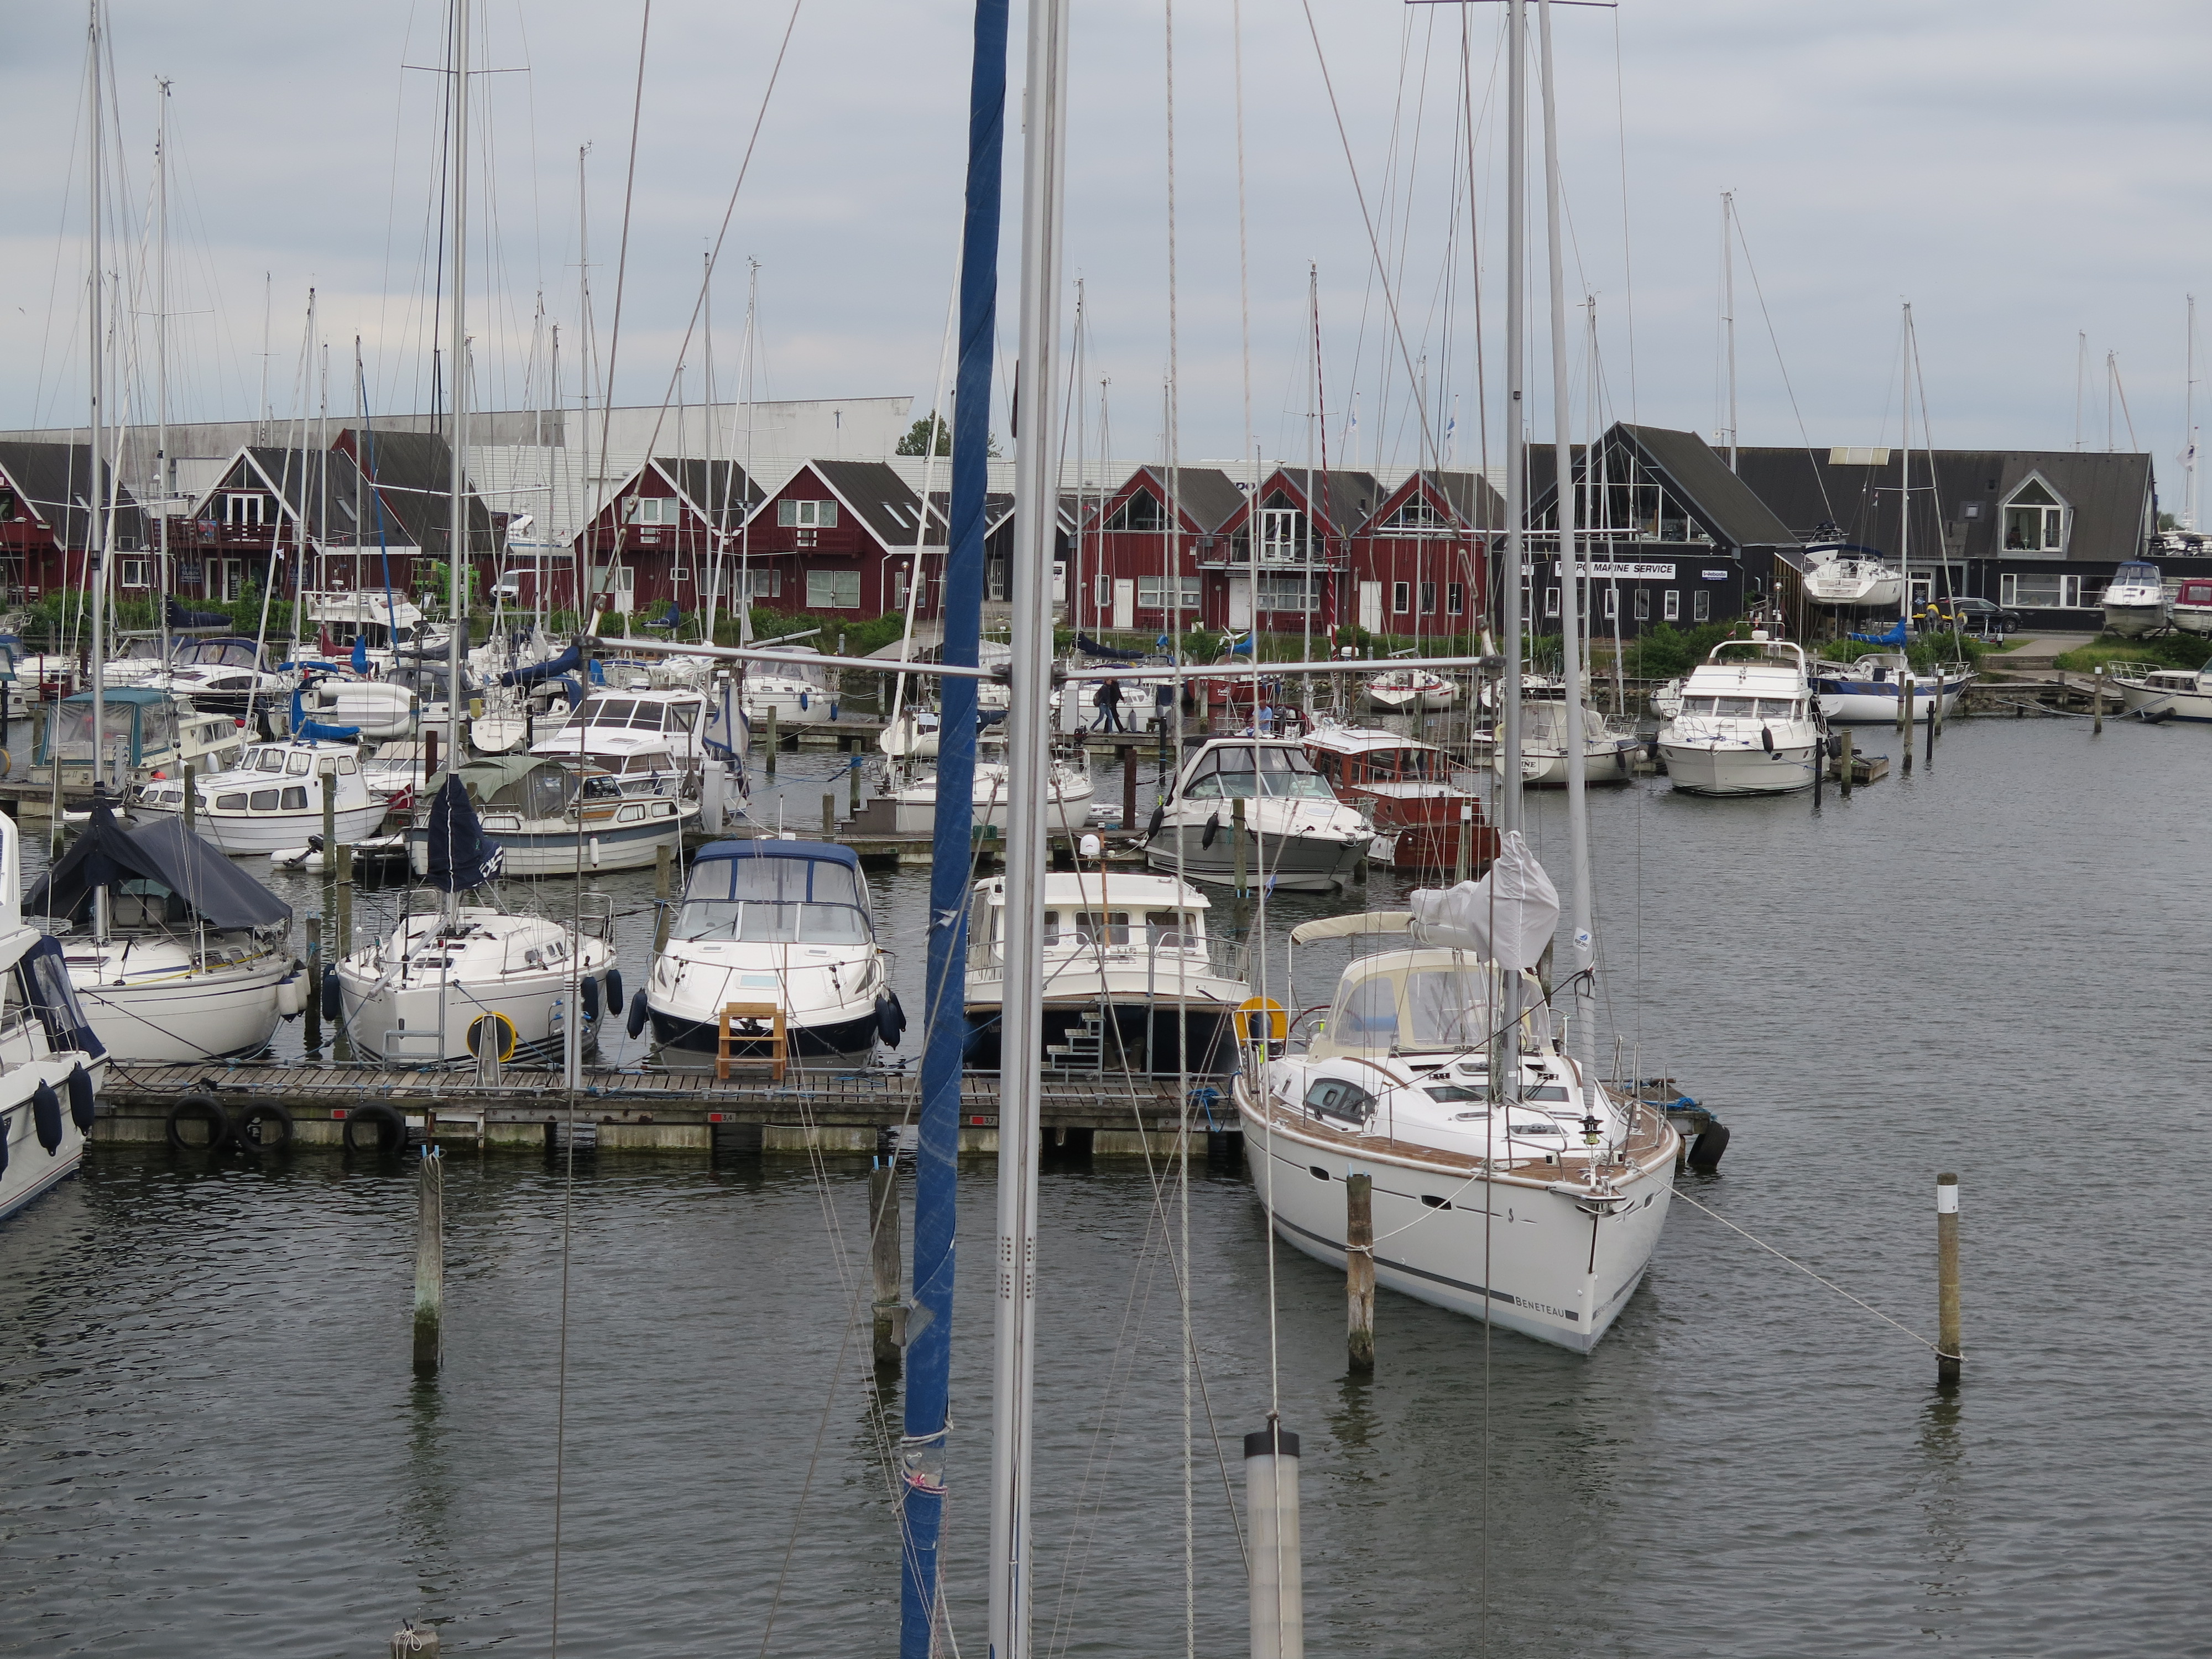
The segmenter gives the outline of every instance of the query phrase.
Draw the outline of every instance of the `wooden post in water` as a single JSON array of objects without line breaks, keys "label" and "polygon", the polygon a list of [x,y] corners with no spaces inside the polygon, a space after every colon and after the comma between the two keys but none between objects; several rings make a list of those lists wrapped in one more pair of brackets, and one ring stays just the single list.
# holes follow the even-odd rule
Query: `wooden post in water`
[{"label": "wooden post in water", "polygon": [[1138,785],[1138,769],[1137,752],[1133,744],[1125,744],[1121,749],[1122,768],[1122,830],[1125,834],[1133,831],[1136,823]]},{"label": "wooden post in water", "polygon": [[349,843],[337,848],[337,866],[336,903],[337,951],[341,959],[350,955],[353,886],[352,873],[352,848]]},{"label": "wooden post in water", "polygon": [[321,962],[324,916],[319,913],[310,915],[307,926],[306,964],[307,997],[304,1012],[305,1027],[304,1045],[308,1054],[318,1052],[321,1046]]},{"label": "wooden post in water", "polygon": [[1232,857],[1234,890],[1239,899],[1247,896],[1249,888],[1248,850],[1246,842],[1247,811],[1245,800],[1240,797],[1232,801]]},{"label": "wooden post in water", "polygon": [[822,798],[822,817],[823,839],[828,840],[834,838],[836,824],[836,794],[832,792],[824,793]]},{"label": "wooden post in water", "polygon": [[335,773],[321,771],[319,775],[321,793],[323,870],[325,902],[325,914],[335,916],[337,910],[337,840],[335,828]]},{"label": "wooden post in water", "polygon": [[674,849],[665,844],[656,848],[656,917],[654,955],[656,961],[665,950],[671,928],[672,879]]},{"label": "wooden post in water", "polygon": [[1856,758],[1854,738],[1851,731],[1846,727],[1840,734],[1839,779],[1842,796],[1849,799],[1853,791]]},{"label": "wooden post in water", "polygon": [[879,1156],[870,1174],[871,1258],[873,1284],[873,1357],[878,1370],[898,1366],[903,1346],[904,1309],[899,1295],[902,1275],[901,1206],[896,1152]]},{"label": "wooden post in water", "polygon": [[1938,1174],[1936,1198],[1939,1290],[1938,1385],[1955,1386],[1960,1379],[1962,1360],[1960,1324],[1958,1177],[1954,1172]]},{"label": "wooden post in water", "polygon": [[2094,669],[2092,694],[2093,708],[2093,734],[2101,734],[2103,727],[2105,665],[2100,663]]},{"label": "wooden post in water", "polygon": [[1900,723],[1899,729],[1902,771],[1908,775],[1912,770],[1912,731],[1915,710],[1915,686],[1909,679],[1900,686]]},{"label": "wooden post in water", "polygon": [[780,747],[778,708],[773,703],[769,707],[766,739],[765,774],[772,778],[776,773],[778,750]]},{"label": "wooden post in water", "polygon": [[1354,1371],[1372,1372],[1375,1362],[1374,1335],[1375,1269],[1373,1251],[1372,1176],[1354,1172],[1346,1177],[1347,1232],[1346,1252],[1347,1340],[1350,1366]]},{"label": "wooden post in water", "polygon": [[862,781],[862,762],[860,755],[856,752],[852,756],[848,769],[848,785],[849,788],[848,815],[857,817],[861,809],[863,791]]},{"label": "wooden post in water", "polygon": [[435,1146],[422,1148],[418,1197],[418,1235],[416,1262],[413,1365],[417,1377],[435,1376],[441,1364],[443,1285],[442,1209],[442,1155]]}]

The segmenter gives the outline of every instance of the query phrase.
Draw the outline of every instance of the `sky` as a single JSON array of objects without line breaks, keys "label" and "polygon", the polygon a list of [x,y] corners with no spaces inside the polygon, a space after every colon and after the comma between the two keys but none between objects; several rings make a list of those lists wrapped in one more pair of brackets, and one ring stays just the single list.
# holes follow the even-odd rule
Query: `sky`
[{"label": "sky", "polygon": [[[2180,495],[2187,294],[2212,295],[2204,64],[2212,60],[2212,9],[2199,3],[1626,0],[1555,9],[1574,426],[1590,421],[1588,299],[1595,296],[1598,416],[1714,433],[1722,426],[1720,193],[1735,192],[1738,428],[1746,444],[1899,442],[1901,304],[1912,303],[1920,362],[1912,411],[1941,447],[2107,447],[2149,450],[2169,505]],[[1463,465],[1502,451],[1504,6],[1299,0],[1074,0],[1065,268],[1084,284],[1085,447],[1125,457],[1160,453],[1170,404],[1184,458],[1328,453],[1330,465],[1414,462],[1427,438]],[[626,404],[704,395],[707,349],[696,319],[706,255],[729,214],[713,290],[715,391],[739,392],[750,261],[758,261],[755,396],[935,398],[959,226],[972,12],[945,0],[653,0],[640,67],[642,0],[477,0],[469,301],[477,399],[511,408],[546,394],[550,324],[562,327],[561,397],[578,396],[579,149],[583,146],[598,374]],[[125,289],[131,419],[151,418],[155,303],[147,239],[160,76],[170,80],[169,380],[173,418],[234,418],[427,406],[441,177],[444,4],[108,0],[114,83],[107,266]],[[85,400],[85,15],[81,6],[0,0],[9,161],[0,184],[0,427],[80,421]],[[1541,216],[1532,237],[1532,419],[1551,436]],[[1010,115],[1000,349],[1012,345],[1019,188],[1018,113]],[[1175,114],[1172,173],[1166,139],[1170,37]],[[1018,4],[1011,86],[1022,83]]]}]

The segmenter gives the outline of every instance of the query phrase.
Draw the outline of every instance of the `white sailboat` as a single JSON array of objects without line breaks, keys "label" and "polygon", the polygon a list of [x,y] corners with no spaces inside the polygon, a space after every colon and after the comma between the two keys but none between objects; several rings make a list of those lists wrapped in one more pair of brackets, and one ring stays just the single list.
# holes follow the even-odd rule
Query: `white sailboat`
[{"label": "white sailboat", "polygon": [[1840,544],[1816,544],[1806,548],[1807,567],[1802,587],[1806,599],[1813,604],[1836,610],[1863,609],[1900,613],[1906,598],[1905,573],[1875,549]]},{"label": "white sailboat", "polygon": [[1449,709],[1455,704],[1459,694],[1457,685],[1445,676],[1426,668],[1412,665],[1391,669],[1364,681],[1363,689],[1370,705],[1379,712],[1401,714]]},{"label": "white sailboat", "polygon": [[[871,805],[877,822],[886,811],[890,816],[892,834],[921,835],[932,833],[938,785],[936,773],[923,773],[893,787]],[[1049,811],[1054,832],[1067,833],[1081,830],[1087,823],[1096,789],[1086,764],[1078,761],[1054,763],[1048,787]],[[1012,784],[1009,767],[1003,763],[980,762],[975,766],[972,789],[975,826],[1006,830]]]},{"label": "white sailboat", "polygon": [[[595,769],[548,757],[507,756],[472,759],[453,770],[475,805],[482,834],[501,852],[501,874],[520,878],[597,873],[655,866],[661,850],[680,851],[684,832],[698,817],[698,807],[668,793],[635,798],[624,792],[621,779]],[[410,847],[428,848],[432,830],[428,811],[406,834]]]}]

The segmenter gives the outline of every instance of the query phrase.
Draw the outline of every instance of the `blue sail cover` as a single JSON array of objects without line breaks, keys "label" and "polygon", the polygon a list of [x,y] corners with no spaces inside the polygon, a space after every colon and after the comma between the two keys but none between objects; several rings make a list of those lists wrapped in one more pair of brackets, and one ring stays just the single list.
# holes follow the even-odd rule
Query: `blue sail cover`
[{"label": "blue sail cover", "polygon": [[227,612],[195,611],[186,609],[172,595],[166,601],[167,624],[173,629],[213,627],[234,627],[238,625],[235,619]]},{"label": "blue sail cover", "polygon": [[578,646],[573,643],[557,657],[546,661],[504,672],[500,676],[498,684],[503,687],[526,686],[577,672],[582,665]]},{"label": "blue sail cover", "polygon": [[450,771],[432,806],[428,825],[428,881],[441,892],[456,893],[483,886],[498,875],[503,860],[503,850],[483,836],[477,816],[459,777]]},{"label": "blue sail cover", "polygon": [[343,741],[359,738],[360,728],[356,726],[341,726],[328,725],[309,720],[304,715],[301,690],[296,688],[293,691],[290,715],[290,729],[294,736],[314,741]]},{"label": "blue sail cover", "polygon": [[52,935],[44,935],[27,951],[21,963],[23,987],[33,1007],[36,1009],[54,1046],[76,1049],[95,1058],[106,1053],[105,1048],[92,1030],[77,1001],[61,942]]},{"label": "blue sail cover", "polygon": [[1148,653],[1139,650],[1129,650],[1113,647],[1091,639],[1087,635],[1079,633],[1074,642],[1076,650],[1087,656],[1116,661],[1135,661],[1143,659]]},{"label": "blue sail cover", "polygon": [[1908,635],[1906,623],[1901,617],[1887,632],[1881,635],[1853,633],[1849,635],[1852,640],[1877,645],[1902,646],[1907,642]]}]

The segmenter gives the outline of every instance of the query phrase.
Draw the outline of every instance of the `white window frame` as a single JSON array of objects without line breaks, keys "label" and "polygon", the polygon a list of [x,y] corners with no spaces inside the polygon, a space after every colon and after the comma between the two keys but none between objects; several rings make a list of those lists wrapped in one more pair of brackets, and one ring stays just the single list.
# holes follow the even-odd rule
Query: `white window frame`
[{"label": "white window frame", "polygon": [[1260,513],[1261,532],[1261,558],[1280,562],[1297,562],[1304,558],[1307,544],[1304,512],[1296,508],[1262,508]]},{"label": "white window frame", "polygon": [[1419,614],[1423,616],[1432,616],[1437,614],[1437,584],[1433,581],[1423,581],[1419,584]]},{"label": "white window frame", "polygon": [[1446,585],[1446,614],[1454,616],[1463,615],[1465,609],[1465,586],[1463,583],[1453,582]]},{"label": "white window frame", "polygon": [[861,604],[860,574],[858,570],[811,569],[806,572],[805,605],[808,611],[859,609]]},{"label": "white window frame", "polygon": [[838,523],[838,505],[835,501],[783,499],[777,502],[777,523],[780,527],[810,529],[835,528]]},{"label": "white window frame", "polygon": [[1394,580],[1391,588],[1391,614],[1395,615],[1410,615],[1412,608],[1412,583],[1402,580]]},{"label": "white window frame", "polygon": [[116,584],[118,587],[142,588],[149,586],[148,560],[143,557],[119,557],[117,562]]},{"label": "white window frame", "polygon": [[1694,590],[1692,621],[1696,623],[1702,623],[1711,620],[1711,590],[1702,587]]},{"label": "white window frame", "polygon": [[258,527],[264,522],[264,495],[258,492],[237,491],[226,494],[224,525],[229,527]]},{"label": "white window frame", "polygon": [[672,499],[655,496],[632,496],[628,501],[625,521],[634,525],[658,526],[676,522],[676,514],[669,509],[675,506]]},{"label": "white window frame", "polygon": [[1561,590],[1556,586],[1548,586],[1545,591],[1546,594],[1544,615],[1547,617],[1558,617],[1561,615]]},{"label": "white window frame", "polygon": [[[2039,473],[2031,473],[2000,501],[1998,512],[1998,555],[2022,556],[2063,556],[2070,542],[2072,510],[2057,489]],[[2036,544],[2011,548],[2009,539],[2013,516],[2015,513],[2037,514],[2039,523],[2039,538]],[[2038,488],[2049,498],[2050,505],[2039,503],[2021,505],[2019,497]],[[2055,523],[2057,538],[2054,545],[2049,538]]]},{"label": "white window frame", "polygon": [[1679,621],[1680,617],[1680,589],[1664,590],[1662,612],[1662,620],[1671,623]]},{"label": "white window frame", "polygon": [[1650,589],[1640,586],[1634,591],[1633,617],[1636,621],[1642,622],[1650,620]]},{"label": "white window frame", "polygon": [[1110,612],[1114,599],[1114,579],[1110,574],[1101,572],[1094,576],[1093,599],[1093,610]]},{"label": "white window frame", "polygon": [[[1321,578],[1315,574],[1261,574],[1254,608],[1260,613],[1313,613],[1318,610]],[[1299,602],[1302,594],[1304,600],[1303,608]]]},{"label": "white window frame", "polygon": [[[1164,576],[1139,576],[1137,580],[1136,605],[1138,610],[1165,612],[1169,607],[1168,584]],[[1202,581],[1196,574],[1189,574],[1180,577],[1182,599],[1178,608],[1182,613],[1195,617],[1202,605]]]}]

